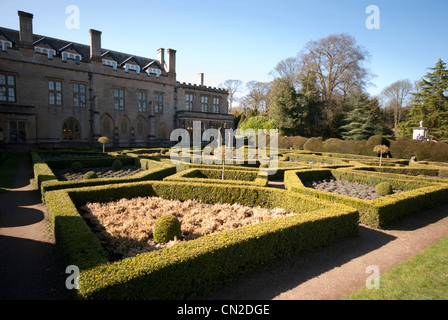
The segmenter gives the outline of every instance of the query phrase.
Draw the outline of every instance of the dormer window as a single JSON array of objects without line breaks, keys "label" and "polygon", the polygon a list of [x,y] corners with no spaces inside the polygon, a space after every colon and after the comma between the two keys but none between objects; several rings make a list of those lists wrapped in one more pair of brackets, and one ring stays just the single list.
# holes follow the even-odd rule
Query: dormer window
[{"label": "dormer window", "polygon": [[102,63],[102,64],[106,66],[110,66],[114,69],[112,70],[117,70],[117,62],[112,60],[104,59],[103,58]]},{"label": "dormer window", "polygon": [[80,54],[67,52],[62,52],[62,61],[66,62],[68,58],[69,59],[75,60],[78,64],[81,61],[82,57]]},{"label": "dormer window", "polygon": [[48,59],[51,59],[56,55],[56,51],[55,50],[41,47],[35,47],[35,52],[37,53],[44,54],[48,56]]},{"label": "dormer window", "polygon": [[152,68],[147,68],[147,71],[148,77],[151,73],[156,74],[157,78],[158,77],[161,75],[161,71],[160,69]]},{"label": "dormer window", "polygon": [[125,64],[124,69],[125,67],[125,72],[129,72],[129,70],[133,70],[136,71],[137,74],[140,74],[140,66],[133,64]]},{"label": "dormer window", "polygon": [[12,42],[10,41],[4,40],[0,40],[1,50],[5,52],[6,52],[8,48],[12,48]]}]

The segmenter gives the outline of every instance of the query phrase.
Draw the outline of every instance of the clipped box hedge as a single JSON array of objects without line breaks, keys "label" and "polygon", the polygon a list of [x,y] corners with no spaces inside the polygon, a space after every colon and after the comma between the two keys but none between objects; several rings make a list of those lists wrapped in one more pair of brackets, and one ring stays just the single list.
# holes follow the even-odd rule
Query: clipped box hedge
[{"label": "clipped box hedge", "polygon": [[371,167],[358,167],[357,170],[379,172],[384,173],[388,173],[404,175],[411,176],[429,176],[445,178],[448,177],[448,171],[442,167],[430,166],[418,166],[396,167],[383,167],[373,166]]},{"label": "clipped box hedge", "polygon": [[259,171],[251,170],[250,171],[244,170],[230,170],[228,169],[224,170],[224,180],[222,180],[222,169],[212,169],[192,168],[164,178],[165,181],[176,181],[210,183],[239,184],[244,184],[262,186],[266,186],[268,183],[268,175],[259,175]]},{"label": "clipped box hedge", "polygon": [[[132,182],[150,180],[161,180],[165,177],[176,173],[176,168],[175,166],[147,159],[133,158],[126,158],[128,165],[132,159],[132,164],[139,166],[146,171],[137,173],[131,176],[116,178],[100,178],[85,180],[59,181],[51,169],[47,162],[43,161],[37,153],[31,152],[35,180],[38,187],[41,192],[42,198],[45,202],[45,194],[49,191],[61,189],[76,188],[90,186],[111,184],[118,183]],[[118,158],[112,157],[112,161]],[[66,162],[67,165],[70,162]]]},{"label": "clipped box hedge", "polygon": [[[289,190],[316,197],[320,199],[328,200],[354,207],[359,210],[360,216],[360,222],[376,228],[381,228],[400,219],[405,216],[419,211],[424,210],[448,203],[448,185],[430,181],[429,179],[420,179],[408,177],[404,179],[398,175],[390,175],[385,176],[368,172],[361,172],[351,169],[336,169],[332,170],[324,169],[303,169],[305,170],[286,171],[284,181],[285,187]],[[372,200],[366,200],[305,187],[302,182],[325,179],[328,178],[333,178],[358,182],[375,186],[381,182],[387,181],[396,189],[404,190],[405,192],[393,194]]]},{"label": "clipped box hedge", "polygon": [[[61,248],[67,263],[80,267],[80,288],[77,292],[80,299],[184,299],[207,293],[235,277],[257,269],[278,259],[286,258],[299,251],[311,250],[330,243],[338,239],[358,233],[358,210],[339,204],[334,204],[285,190],[248,186],[157,181],[151,181],[51,191],[47,193],[47,209],[54,226],[56,242]],[[114,262],[109,262],[105,251],[101,245],[98,238],[90,229],[78,212],[77,207],[88,202],[107,202],[125,198],[132,198],[138,196],[159,196],[164,198],[181,200],[194,199],[209,203],[237,203],[250,206],[279,207],[295,212],[296,214],[233,230],[213,234],[179,244],[172,247],[146,253]]]}]

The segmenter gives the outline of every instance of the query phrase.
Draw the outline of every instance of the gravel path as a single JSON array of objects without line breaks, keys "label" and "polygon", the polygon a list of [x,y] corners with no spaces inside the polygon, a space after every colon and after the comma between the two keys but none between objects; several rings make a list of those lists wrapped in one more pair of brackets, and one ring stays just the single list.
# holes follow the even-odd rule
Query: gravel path
[{"label": "gravel path", "polygon": [[48,229],[48,222],[45,207],[41,202],[40,194],[32,183],[33,174],[27,157],[21,157],[16,175],[15,184],[11,191],[0,195],[0,255],[1,259],[0,268],[0,300],[47,300],[64,299],[68,291],[65,287],[65,268],[61,261],[54,239]]}]

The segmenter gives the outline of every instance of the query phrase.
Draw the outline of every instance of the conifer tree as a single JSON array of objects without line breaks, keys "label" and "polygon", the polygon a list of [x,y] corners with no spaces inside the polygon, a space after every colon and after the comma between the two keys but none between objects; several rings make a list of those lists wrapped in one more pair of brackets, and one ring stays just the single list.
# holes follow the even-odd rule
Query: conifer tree
[{"label": "conifer tree", "polygon": [[371,102],[367,96],[361,92],[353,93],[353,95],[348,102],[349,111],[345,113],[344,120],[345,125],[340,127],[341,135],[344,140],[360,140],[367,139],[375,133],[376,123],[374,118],[371,113]]},{"label": "conifer tree", "polygon": [[428,72],[419,83],[420,91],[417,93],[413,93],[414,96],[412,108],[408,115],[407,120],[399,126],[400,130],[400,135],[405,136],[412,137],[413,128],[418,127],[420,122],[423,121],[425,127],[429,129],[429,136],[435,136],[436,140],[448,142],[448,71],[446,67],[446,63],[439,59],[435,66],[429,69],[433,72]]}]

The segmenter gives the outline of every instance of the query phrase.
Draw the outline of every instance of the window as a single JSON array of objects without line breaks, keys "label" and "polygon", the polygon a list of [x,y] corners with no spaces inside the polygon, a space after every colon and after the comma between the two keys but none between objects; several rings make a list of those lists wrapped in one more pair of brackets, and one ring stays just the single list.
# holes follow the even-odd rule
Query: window
[{"label": "window", "polygon": [[220,98],[216,97],[214,98],[213,99],[213,112],[215,113],[219,113]]},{"label": "window", "polygon": [[16,102],[16,87],[15,76],[6,74],[0,73],[0,102]]},{"label": "window", "polygon": [[146,107],[147,103],[147,93],[143,91],[138,91],[138,111],[141,112],[145,112],[147,111]]},{"label": "window", "polygon": [[67,52],[62,52],[62,61],[65,62],[68,60],[66,59],[71,59],[76,61],[78,64],[81,61],[82,57],[80,54],[78,54]]},{"label": "window", "polygon": [[146,137],[147,131],[147,125],[145,121],[145,120],[140,117],[137,121],[137,127],[136,134],[136,138],[140,139],[144,139]]},{"label": "window", "polygon": [[159,113],[159,114],[163,113],[163,95],[159,93],[156,93],[155,96],[155,100],[154,109],[155,113]]},{"label": "window", "polygon": [[193,109],[193,94],[186,94],[186,110],[192,111]]},{"label": "window", "polygon": [[201,111],[204,112],[208,112],[208,97],[206,96],[201,96]]},{"label": "window", "polygon": [[62,83],[61,81],[53,80],[49,80],[48,83],[48,97],[49,105],[52,106],[62,106]]},{"label": "window", "polygon": [[113,125],[114,127],[113,120],[109,117],[107,116],[102,119],[102,123],[101,128],[102,135],[110,138],[113,137]]},{"label": "window", "polygon": [[9,124],[10,133],[9,138],[10,142],[26,142],[26,122],[24,121],[10,121]]},{"label": "window", "polygon": [[80,140],[80,125],[78,121],[74,118],[70,118],[65,121],[64,120],[62,131],[62,139],[65,140]]},{"label": "window", "polygon": [[73,86],[73,105],[76,109],[78,107],[82,108],[86,108],[86,85],[81,83],[74,83]]},{"label": "window", "polygon": [[151,73],[156,74],[156,75],[158,78],[161,74],[161,70],[153,68],[147,68],[147,75],[149,76]]},{"label": "window", "polygon": [[125,67],[125,72],[129,72],[129,70],[132,70],[136,71],[137,74],[140,74],[140,66],[132,64],[125,64],[124,69]]},{"label": "window", "polygon": [[102,64],[106,66],[111,66],[115,71],[117,68],[117,62],[115,61],[110,60],[106,59],[102,59]]},{"label": "window", "polygon": [[44,54],[48,56],[48,59],[52,59],[56,54],[56,52],[55,50],[41,47],[35,47],[35,52],[37,53]]},{"label": "window", "polygon": [[8,48],[12,48],[12,42],[4,40],[0,40],[0,46],[2,51],[6,52]]},{"label": "window", "polygon": [[115,89],[113,90],[114,98],[114,109],[117,110],[121,110],[121,111],[125,109],[125,102],[124,89]]}]

